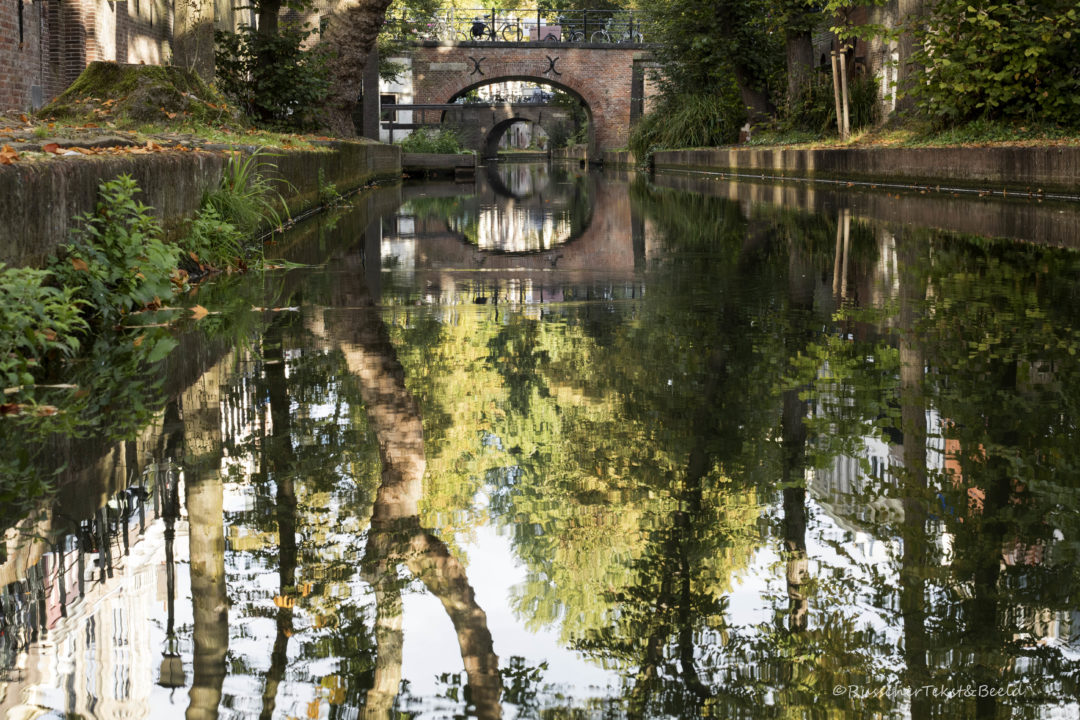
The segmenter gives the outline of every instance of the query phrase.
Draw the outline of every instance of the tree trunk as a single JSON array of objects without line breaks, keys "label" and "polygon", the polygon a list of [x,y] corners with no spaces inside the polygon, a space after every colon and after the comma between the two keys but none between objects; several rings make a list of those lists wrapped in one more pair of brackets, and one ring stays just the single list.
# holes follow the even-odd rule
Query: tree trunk
[{"label": "tree trunk", "polygon": [[790,108],[803,91],[808,82],[814,67],[813,47],[811,35],[808,30],[796,31],[789,30],[786,34],[787,102]]},{"label": "tree trunk", "polygon": [[775,108],[766,93],[756,88],[751,84],[749,74],[742,68],[736,67],[733,72],[744,105],[747,109],[749,121],[753,123],[768,117],[775,113]]},{"label": "tree trunk", "polygon": [[182,0],[175,5],[174,18],[173,65],[185,68],[196,73],[207,82],[212,82],[214,78],[214,37],[215,5],[209,0]]},{"label": "tree trunk", "polygon": [[330,77],[331,85],[327,101],[325,125],[330,134],[345,137],[354,137],[356,133],[353,115],[362,87],[364,69],[385,18],[386,10],[392,0],[346,0],[332,14],[322,39],[333,53],[330,62]]},{"label": "tree trunk", "polygon": [[281,5],[281,0],[262,0],[258,5],[257,29],[259,34],[267,37],[271,37],[277,34],[279,25],[279,16]]}]

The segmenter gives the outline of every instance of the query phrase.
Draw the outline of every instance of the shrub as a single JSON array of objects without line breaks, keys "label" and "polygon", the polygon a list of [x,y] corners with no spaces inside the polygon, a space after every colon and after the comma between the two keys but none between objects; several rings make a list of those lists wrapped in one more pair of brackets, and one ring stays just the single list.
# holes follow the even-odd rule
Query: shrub
[{"label": "shrub", "polygon": [[100,185],[100,199],[95,213],[79,216],[79,224],[72,233],[72,242],[62,247],[60,259],[53,258],[52,267],[62,287],[73,289],[73,297],[85,302],[93,316],[106,324],[114,324],[122,313],[142,307],[173,294],[172,282],[176,268],[178,247],[162,241],[160,227],[147,206],[133,199],[139,188],[130,176],[122,175]]},{"label": "shrub", "polygon": [[0,263],[0,382],[3,388],[34,384],[33,374],[47,355],[54,353],[69,357],[79,350],[79,335],[86,330],[86,323],[80,315],[81,303],[75,296],[75,288],[58,288],[48,285],[50,271],[28,268],[6,268]]},{"label": "shrub", "polygon": [[938,0],[915,31],[915,61],[925,68],[906,89],[914,98],[921,114],[949,123],[978,118],[1020,118],[1070,124],[1080,124],[1080,72],[1076,60],[1080,55],[1080,12],[1074,0],[1038,0],[1026,3],[972,4],[965,0]]},{"label": "shrub", "polygon": [[647,164],[651,161],[652,153],[658,149],[714,146],[732,143],[737,140],[739,129],[746,120],[746,112],[736,91],[732,86],[728,92],[720,95],[700,95],[684,94],[664,97],[659,106],[639,120],[630,137],[630,148],[640,163]]},{"label": "shrub", "polygon": [[210,206],[205,206],[197,212],[180,244],[180,248],[190,259],[213,268],[239,267],[244,261],[247,252],[245,246],[245,236],[232,224],[223,220],[217,210]]},{"label": "shrub", "polygon": [[399,143],[404,152],[413,153],[454,154],[462,153],[463,149],[456,133],[449,129],[430,130],[426,129],[420,129],[413,132]]},{"label": "shrub", "polygon": [[[835,97],[832,75],[827,72],[817,72],[812,74],[797,96],[787,107],[784,120],[789,129],[820,133],[837,134]],[[852,131],[874,124],[878,117],[878,81],[869,75],[852,78],[848,86],[849,108],[849,119]]]},{"label": "shrub", "polygon": [[242,26],[237,33],[215,31],[215,55],[217,79],[221,88],[248,116],[265,125],[288,128],[309,129],[317,127],[330,85],[326,51],[320,46],[305,50],[304,44],[314,32],[309,26],[283,23],[276,35],[263,35],[250,26]]}]

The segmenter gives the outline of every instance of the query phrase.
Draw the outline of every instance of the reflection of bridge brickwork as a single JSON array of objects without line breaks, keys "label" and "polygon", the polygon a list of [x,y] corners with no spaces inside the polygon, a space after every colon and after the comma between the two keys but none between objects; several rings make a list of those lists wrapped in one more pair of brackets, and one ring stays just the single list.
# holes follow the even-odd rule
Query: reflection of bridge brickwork
[{"label": "reflection of bridge brickwork", "polygon": [[486,271],[515,269],[545,271],[556,269],[562,271],[634,271],[635,253],[631,223],[631,204],[626,187],[608,183],[596,184],[592,194],[593,204],[592,221],[578,237],[544,252],[507,254],[484,251],[464,241],[461,235],[448,231],[443,221],[433,220],[442,231],[430,232],[426,227],[418,234],[422,238],[417,248],[416,267],[417,271],[481,269]]},{"label": "reflection of bridge brickwork", "polygon": [[532,123],[542,128],[549,136],[553,136],[559,126],[566,128],[566,135],[570,134],[577,128],[573,126],[570,112],[565,108],[551,105],[519,104],[506,103],[501,105],[481,106],[464,105],[445,112],[443,124],[454,128],[463,146],[480,152],[483,157],[494,157],[497,153],[497,145],[506,127],[515,122],[523,121]]},{"label": "reflection of bridge brickwork", "polygon": [[578,96],[586,104],[590,117],[590,144],[594,152],[623,147],[627,144],[630,129],[634,59],[645,59],[647,53],[638,47],[614,45],[606,46],[573,46],[514,43],[500,44],[465,43],[455,46],[426,45],[414,48],[412,55],[414,103],[448,103],[457,96],[473,88],[501,81],[520,80],[549,84]]}]

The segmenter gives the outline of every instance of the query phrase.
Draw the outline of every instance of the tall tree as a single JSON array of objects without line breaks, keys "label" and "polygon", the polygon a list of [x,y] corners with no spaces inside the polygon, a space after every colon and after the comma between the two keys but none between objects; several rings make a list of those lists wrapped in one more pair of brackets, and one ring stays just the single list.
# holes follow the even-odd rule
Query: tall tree
[{"label": "tall tree", "polygon": [[361,91],[365,68],[371,57],[379,32],[385,21],[386,12],[392,0],[342,0],[332,12],[322,40],[331,52],[330,67],[331,85],[326,107],[326,126],[331,133],[344,137],[354,137],[356,133],[353,116]]}]

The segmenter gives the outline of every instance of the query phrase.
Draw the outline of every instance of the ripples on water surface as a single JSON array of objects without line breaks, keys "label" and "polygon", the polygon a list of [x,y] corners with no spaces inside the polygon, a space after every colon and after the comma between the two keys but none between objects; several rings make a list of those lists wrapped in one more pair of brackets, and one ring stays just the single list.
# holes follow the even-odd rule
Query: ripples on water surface
[{"label": "ripples on water surface", "polygon": [[[216,313],[186,329],[160,368],[146,373],[130,355],[130,342],[95,347],[80,376],[94,398],[49,418],[3,420],[7,545],[1,557],[0,707],[5,717],[186,718],[669,718],[1075,718],[1080,653],[1077,403],[1080,399],[1078,261],[1075,251],[1045,246],[1076,239],[1075,209],[872,194],[847,195],[677,177],[645,180],[521,164],[495,167],[474,186],[432,183],[379,190],[280,239],[276,253],[305,267],[215,280],[195,300]],[[955,232],[1044,233],[1014,243]],[[39,481],[56,473],[52,495]]]}]

